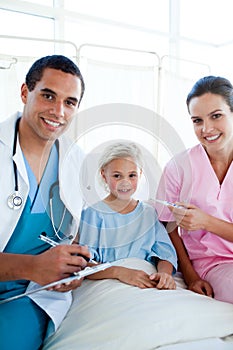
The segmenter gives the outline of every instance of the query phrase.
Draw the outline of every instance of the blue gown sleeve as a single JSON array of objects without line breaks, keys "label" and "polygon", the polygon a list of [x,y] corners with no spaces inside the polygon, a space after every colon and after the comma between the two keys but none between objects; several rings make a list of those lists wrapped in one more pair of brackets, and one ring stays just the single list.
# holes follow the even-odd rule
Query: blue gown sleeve
[{"label": "blue gown sleeve", "polygon": [[82,210],[79,231],[79,244],[82,245],[87,245],[89,249],[91,254],[91,258],[97,261],[98,262],[100,262],[100,258],[98,250],[99,242],[100,229],[102,221],[101,217],[98,211],[91,207]]},{"label": "blue gown sleeve", "polygon": [[[154,234],[155,238],[153,246],[152,244],[151,252],[148,257],[147,260],[153,263],[154,263],[155,257],[159,258],[161,260],[165,260],[170,262],[173,266],[173,273],[175,273],[177,269],[177,256],[176,251],[164,226],[158,219],[155,221],[154,228]],[[156,215],[157,217],[157,212]]]}]

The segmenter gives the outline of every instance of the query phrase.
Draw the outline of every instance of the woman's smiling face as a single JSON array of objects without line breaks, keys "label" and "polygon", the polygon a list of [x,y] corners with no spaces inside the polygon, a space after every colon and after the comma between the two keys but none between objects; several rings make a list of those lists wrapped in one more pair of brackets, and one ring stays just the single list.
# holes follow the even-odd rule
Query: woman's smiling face
[{"label": "woman's smiling face", "polygon": [[206,93],[198,97],[195,97],[190,100],[189,106],[189,110],[194,127],[195,134],[200,142],[205,148],[207,152],[209,151],[213,152],[231,148],[232,150],[233,144],[233,113],[231,111],[229,106],[221,95],[209,93]]}]

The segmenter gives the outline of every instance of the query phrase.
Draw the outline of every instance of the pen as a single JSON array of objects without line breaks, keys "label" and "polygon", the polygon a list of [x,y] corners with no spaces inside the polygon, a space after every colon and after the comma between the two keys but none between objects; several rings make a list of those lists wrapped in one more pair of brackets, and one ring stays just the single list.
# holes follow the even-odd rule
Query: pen
[{"label": "pen", "polygon": [[58,245],[59,245],[59,243],[55,241],[54,241],[48,237],[42,234],[40,234],[39,236],[39,240],[40,239],[45,242],[49,244],[54,247]]},{"label": "pen", "polygon": [[[45,242],[49,244],[53,247],[58,246],[59,244],[59,243],[44,235],[45,234],[40,234],[39,236],[39,240],[40,239]],[[96,261],[83,255],[79,254],[76,255],[82,257],[86,260],[86,261],[94,264],[99,264]]]}]

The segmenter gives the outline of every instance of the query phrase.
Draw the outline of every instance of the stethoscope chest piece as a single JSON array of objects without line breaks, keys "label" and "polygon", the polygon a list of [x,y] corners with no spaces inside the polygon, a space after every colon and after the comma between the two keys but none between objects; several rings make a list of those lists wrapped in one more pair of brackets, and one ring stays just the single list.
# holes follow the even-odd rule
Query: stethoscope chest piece
[{"label": "stethoscope chest piece", "polygon": [[13,194],[8,197],[7,202],[7,203],[9,207],[10,208],[15,210],[20,209],[23,203],[23,201],[21,197],[18,192],[14,192]]}]

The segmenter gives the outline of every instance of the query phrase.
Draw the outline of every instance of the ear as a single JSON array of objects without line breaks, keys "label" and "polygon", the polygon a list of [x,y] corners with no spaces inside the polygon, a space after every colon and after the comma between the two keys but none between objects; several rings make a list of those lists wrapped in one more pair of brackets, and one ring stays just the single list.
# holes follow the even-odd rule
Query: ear
[{"label": "ear", "polygon": [[24,104],[26,104],[27,100],[28,90],[27,86],[24,82],[21,87],[21,99]]},{"label": "ear", "polygon": [[101,175],[105,182],[106,182],[106,178],[105,174],[104,169],[101,169]]}]

